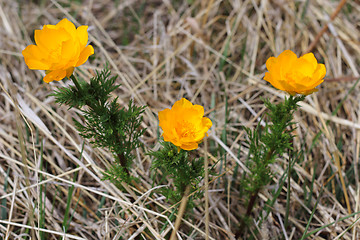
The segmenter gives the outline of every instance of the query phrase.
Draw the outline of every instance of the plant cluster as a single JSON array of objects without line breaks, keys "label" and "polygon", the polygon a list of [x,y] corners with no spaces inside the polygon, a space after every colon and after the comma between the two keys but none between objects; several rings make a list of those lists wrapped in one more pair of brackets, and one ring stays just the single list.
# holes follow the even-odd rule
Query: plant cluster
[{"label": "plant cluster", "polygon": [[[52,94],[55,98],[57,103],[66,105],[70,108],[76,108],[82,113],[79,120],[73,119],[77,129],[82,137],[89,140],[95,147],[107,148],[114,156],[114,163],[104,172],[104,179],[109,180],[121,188],[123,182],[132,184],[134,179],[130,172],[133,159],[133,152],[141,146],[140,138],[146,129],[141,129],[143,106],[137,107],[131,99],[126,107],[120,106],[116,98],[112,99],[112,93],[120,86],[115,84],[117,77],[110,77],[110,71],[106,68],[88,81],[78,80],[73,74],[74,68],[84,63],[94,51],[91,45],[87,45],[88,38],[86,25],[77,28],[65,18],[56,25],[45,25],[43,29],[35,31],[35,40],[37,45],[30,45],[23,52],[26,64],[32,69],[39,69],[48,71],[43,81],[49,82],[67,77],[74,81],[74,86],[59,88]],[[246,192],[247,208],[235,237],[240,237],[250,218],[252,210],[255,205],[259,191],[271,182],[272,176],[270,165],[287,151],[293,151],[292,140],[292,132],[294,128],[293,114],[298,108],[298,102],[303,101],[306,95],[316,91],[315,87],[321,83],[326,73],[325,65],[318,64],[313,54],[309,53],[299,58],[291,50],[286,50],[277,57],[270,57],[266,63],[268,70],[264,79],[269,82],[275,87],[290,94],[282,103],[274,104],[267,100],[263,100],[268,110],[265,116],[266,123],[263,128],[259,123],[255,129],[246,128],[249,149],[247,165],[249,172],[243,175],[241,187]],[[174,188],[162,188],[162,193],[170,203],[175,204],[181,202],[189,209],[194,207],[194,200],[203,193],[197,189],[205,175],[205,171],[203,158],[192,157],[191,151],[196,149],[212,126],[211,120],[204,116],[204,108],[199,105],[194,105],[183,97],[170,108],[159,112],[159,125],[163,131],[163,138],[165,142],[161,142],[161,148],[157,151],[150,151],[149,155],[154,158],[152,168],[159,183],[163,183],[171,179]],[[289,175],[291,166],[289,161]],[[288,177],[288,186],[291,181]],[[183,217],[180,213],[178,219]],[[287,224],[287,215],[285,220]]]},{"label": "plant cluster", "polygon": [[292,131],[294,130],[293,114],[299,106],[296,104],[304,99],[305,95],[295,96],[290,95],[289,98],[285,97],[284,102],[276,104],[271,103],[269,100],[264,100],[264,104],[268,108],[268,112],[266,112],[266,123],[263,129],[259,123],[255,129],[245,128],[248,138],[247,142],[249,146],[248,160],[246,164],[249,170],[249,173],[245,173],[241,186],[241,188],[245,189],[248,202],[246,212],[241,222],[237,235],[240,236],[240,235],[247,224],[258,195],[259,191],[270,183],[272,178],[272,172],[270,166],[275,161],[277,157],[282,157],[285,152],[293,151],[292,143],[293,139]]},{"label": "plant cluster", "polygon": [[[163,130],[163,138],[166,143],[162,143],[163,148],[155,152],[150,152],[155,159],[153,163],[153,167],[157,167],[161,169],[163,174],[163,178],[172,178],[175,188],[163,190],[164,197],[174,204],[178,202],[184,197],[189,201],[186,205],[188,209],[193,207],[193,199],[199,196],[202,193],[190,194],[196,189],[204,174],[204,163],[202,158],[197,159],[189,157],[190,151],[196,149],[205,136],[212,125],[211,119],[204,117],[204,108],[199,105],[193,105],[188,99],[183,98],[178,101],[169,109],[165,109],[159,112],[159,125]],[[193,197],[188,198],[190,195]]]},{"label": "plant cluster", "polygon": [[298,107],[297,102],[304,100],[304,95],[295,97],[291,96],[285,99],[284,103],[274,104],[265,99],[265,106],[270,110],[266,113],[267,119],[265,127],[263,129],[259,123],[255,129],[245,128],[248,138],[247,142],[249,145],[249,160],[247,163],[250,173],[246,175],[242,187],[251,192],[256,192],[264,186],[265,186],[270,182],[272,175],[269,165],[274,162],[277,157],[281,157],[283,153],[290,149],[292,151],[292,133],[295,122],[292,122],[293,117],[293,113]]},{"label": "plant cluster", "polygon": [[71,108],[78,108],[82,113],[85,122],[82,123],[74,119],[77,128],[81,136],[87,139],[97,147],[107,148],[113,153],[116,164],[111,165],[105,173],[104,179],[110,180],[120,186],[122,181],[129,183],[131,179],[129,172],[133,157],[132,152],[141,145],[139,139],[146,129],[139,129],[142,122],[141,114],[144,112],[144,107],[135,106],[131,100],[126,108],[119,105],[116,98],[110,100],[112,92],[117,89],[120,85],[115,85],[116,77],[110,77],[110,71],[106,69],[90,79],[89,83],[82,81],[78,82],[72,75],[73,82],[77,82],[75,86],[60,88],[52,94],[58,103],[67,105]]}]

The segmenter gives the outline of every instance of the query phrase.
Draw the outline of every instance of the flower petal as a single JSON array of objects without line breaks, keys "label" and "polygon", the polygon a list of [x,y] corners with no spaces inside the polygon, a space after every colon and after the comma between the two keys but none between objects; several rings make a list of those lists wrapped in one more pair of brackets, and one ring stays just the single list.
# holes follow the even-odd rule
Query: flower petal
[{"label": "flower petal", "polygon": [[[279,68],[278,65],[278,59],[274,57],[270,57],[266,62],[266,67],[271,75],[272,76],[267,76],[267,79],[264,78],[265,80],[269,82],[273,85],[275,85],[271,83],[270,77],[272,79],[281,79],[280,71],[276,70]],[[265,76],[266,78],[266,73]]]},{"label": "flower petal", "polygon": [[89,45],[85,48],[84,48],[80,54],[80,55],[76,64],[75,63],[75,67],[77,67],[85,63],[88,59],[90,55],[94,54],[94,50],[92,46],[90,45]]},{"label": "flower petal", "polygon": [[169,115],[171,114],[171,110],[167,108],[163,110],[158,113],[159,123],[160,127],[165,128],[169,121]]},{"label": "flower petal", "polygon": [[268,81],[268,82],[276,88],[280,90],[285,90],[280,83],[280,78],[276,78],[272,76],[272,73],[268,72],[266,72],[264,78],[264,80]]},{"label": "flower petal", "polygon": [[286,50],[282,52],[278,57],[277,67],[279,72],[280,78],[280,79],[284,79],[285,75],[293,66],[292,67],[293,63],[297,60],[297,58],[296,54],[289,50]]},{"label": "flower petal", "polygon": [[180,145],[180,149],[181,147],[184,151],[185,150],[189,151],[194,150],[198,148],[198,143],[194,142],[192,143],[184,143]]},{"label": "flower petal", "polygon": [[206,131],[212,127],[212,121],[208,118],[207,117],[203,117],[202,119],[202,123],[205,129],[206,128],[208,129]]},{"label": "flower petal", "polygon": [[69,67],[71,68],[66,69],[66,77],[71,78],[69,77],[73,74],[74,68],[74,67]]},{"label": "flower petal", "polygon": [[57,25],[56,23],[56,29],[62,29],[66,31],[66,32],[70,34],[72,39],[75,39],[77,34],[75,25],[70,21],[67,19],[66,18],[62,19]]},{"label": "flower petal", "polygon": [[176,110],[175,111],[179,109],[188,108],[190,108],[194,105],[191,102],[184,98],[182,98],[182,99],[174,103],[174,106],[173,104],[172,109]]},{"label": "flower petal", "polygon": [[80,47],[83,48],[85,47],[88,41],[88,31],[87,33],[88,26],[81,26],[76,29],[77,38],[80,44]]},{"label": "flower petal", "polygon": [[42,58],[44,55],[43,51],[38,47],[35,45],[28,45],[22,52],[26,65],[31,69],[44,70],[48,69],[50,65],[48,62],[42,60]]},{"label": "flower petal", "polygon": [[324,64],[318,64],[314,74],[314,78],[321,79],[323,79],[325,77],[326,73],[326,69]]},{"label": "flower petal", "polygon": [[61,50],[61,43],[67,40],[71,38],[70,37],[69,34],[65,31],[61,29],[61,30],[46,28],[48,27],[45,27],[41,30],[35,30],[35,33],[34,38],[37,45],[41,48],[42,48],[53,51],[57,50],[60,54]]},{"label": "flower petal", "polygon": [[59,81],[63,79],[64,77],[65,79],[66,74],[66,70],[53,70],[55,71],[49,71],[51,72],[47,73],[46,76],[42,79],[47,83],[54,81],[54,80]]},{"label": "flower petal", "polygon": [[303,58],[299,58],[296,62],[296,72],[300,73],[302,73],[298,75],[302,75],[307,77],[311,77],[313,74],[316,68],[316,64],[315,66],[310,63],[310,62]]},{"label": "flower petal", "polygon": [[312,65],[313,69],[317,69],[316,68],[318,64],[316,59],[313,53],[309,53],[305,54],[298,59],[303,59],[307,61]]}]

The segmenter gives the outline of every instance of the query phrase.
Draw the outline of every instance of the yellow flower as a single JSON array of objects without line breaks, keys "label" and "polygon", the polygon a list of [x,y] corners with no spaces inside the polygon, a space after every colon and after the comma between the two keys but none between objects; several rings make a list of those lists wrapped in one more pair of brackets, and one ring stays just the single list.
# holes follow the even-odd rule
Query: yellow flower
[{"label": "yellow flower", "polygon": [[315,87],[322,83],[324,78],[326,74],[326,69],[324,64],[318,64],[316,59],[312,53],[308,53],[299,58],[290,50],[286,50],[277,57],[270,57],[266,62],[266,66],[269,72],[266,72],[264,79],[270,83],[276,88],[287,92],[292,95],[299,94],[307,95],[312,93],[318,91]]},{"label": "yellow flower", "polygon": [[22,52],[25,62],[30,69],[42,70],[46,70],[46,75],[43,80],[48,83],[54,80],[59,81],[66,77],[70,77],[74,71],[74,67],[78,67],[87,61],[88,57],[94,53],[94,48],[90,45],[86,46],[88,41],[88,35],[87,30],[88,26],[82,26],[75,28],[74,24],[65,18],[55,25],[46,25],[40,30],[35,30],[35,39],[36,45],[27,46]]},{"label": "yellow flower", "polygon": [[204,108],[199,105],[194,105],[189,101],[183,98],[173,105],[171,109],[166,109],[159,112],[159,124],[163,131],[163,136],[165,141],[171,142],[176,146],[184,150],[192,150],[198,148],[198,143],[202,141],[206,133],[212,125],[211,119],[204,117]]}]

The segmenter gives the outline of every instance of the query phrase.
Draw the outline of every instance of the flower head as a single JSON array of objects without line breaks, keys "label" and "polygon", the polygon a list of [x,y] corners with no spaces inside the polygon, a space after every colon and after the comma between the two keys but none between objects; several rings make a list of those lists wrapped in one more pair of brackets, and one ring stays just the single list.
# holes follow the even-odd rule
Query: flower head
[{"label": "flower head", "polygon": [[55,25],[44,25],[41,30],[35,30],[35,39],[36,45],[28,45],[22,52],[25,62],[30,69],[42,70],[46,70],[46,75],[43,80],[48,83],[54,80],[59,81],[66,77],[70,77],[73,73],[74,67],[78,67],[87,61],[88,57],[94,53],[94,48],[90,45],[87,46],[88,39],[87,26],[82,26],[75,28],[74,24],[65,18]]},{"label": "flower head", "polygon": [[270,57],[266,62],[266,66],[269,72],[266,72],[264,79],[270,83],[276,88],[287,92],[292,95],[297,94],[302,94],[307,95],[318,90],[314,88],[322,83],[326,73],[326,69],[324,64],[318,64],[316,59],[312,53],[308,53],[298,58],[295,53],[290,50],[286,50],[277,57]]},{"label": "flower head", "polygon": [[159,112],[159,124],[163,131],[163,136],[165,141],[171,142],[176,146],[184,150],[193,150],[198,147],[198,143],[202,141],[206,133],[212,125],[211,119],[204,117],[204,108],[199,105],[194,105],[189,101],[183,98],[173,105],[171,109],[166,109]]}]

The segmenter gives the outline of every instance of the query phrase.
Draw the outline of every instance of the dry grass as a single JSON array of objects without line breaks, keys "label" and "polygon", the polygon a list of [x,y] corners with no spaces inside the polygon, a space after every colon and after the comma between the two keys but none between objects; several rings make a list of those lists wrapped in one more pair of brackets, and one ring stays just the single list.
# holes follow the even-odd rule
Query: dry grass
[{"label": "dry grass", "polygon": [[[208,140],[208,149],[200,148],[199,154],[207,154],[209,163],[222,177],[210,176],[208,199],[209,206],[205,207],[205,198],[197,200],[198,206],[188,219],[182,219],[178,234],[179,239],[204,239],[208,230],[210,239],[232,239],[244,209],[244,201],[239,194],[239,183],[247,156],[243,126],[251,127],[257,124],[265,109],[260,96],[275,102],[282,101],[284,94],[271,87],[263,80],[266,59],[290,48],[299,55],[306,50],[336,9],[338,1],[318,0],[311,1],[259,0],[190,0],[186,1],[156,0],[93,0],[82,1],[55,0],[19,1],[3,0],[0,4],[0,76],[1,84],[0,109],[0,239],[124,239],[165,239],[172,231],[175,221],[161,231],[163,225],[168,219],[169,214],[158,209],[172,209],[156,191],[158,184],[153,182],[150,168],[152,160],[144,153],[157,147],[158,125],[157,112],[171,105],[182,96],[204,106],[214,125]],[[359,214],[343,219],[351,213],[360,212],[359,156],[360,136],[360,98],[358,85],[360,56],[360,1],[348,1],[323,35],[313,51],[318,60],[327,64],[327,78],[317,93],[308,96],[295,117],[297,124],[295,146],[304,151],[304,158],[295,165],[292,177],[289,227],[285,229],[286,184],[273,206],[268,217],[261,227],[256,239],[300,239],[314,210],[307,232],[331,223],[333,224],[311,235],[308,239],[360,239]],[[77,111],[58,106],[48,94],[69,82],[55,82],[48,85],[42,82],[43,72],[29,70],[22,59],[21,51],[32,42],[33,31],[45,24],[55,24],[65,16],[78,25],[89,24],[90,39],[97,55],[75,71],[86,80],[107,63],[122,86],[116,94],[123,105],[132,97],[138,105],[147,105],[143,127],[148,128],[143,140],[146,150],[138,149],[132,173],[141,179],[138,190],[127,186],[127,191],[121,192],[108,182],[101,181],[103,171],[113,160],[107,149],[94,149],[77,134],[72,120]],[[286,160],[280,159],[273,166],[274,182],[259,193],[260,199],[254,213],[255,220],[273,194],[287,166]],[[65,210],[69,204],[70,227],[65,234],[62,226]],[[72,185],[74,191],[69,203],[66,202]]]}]

